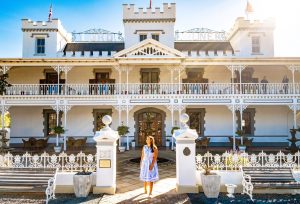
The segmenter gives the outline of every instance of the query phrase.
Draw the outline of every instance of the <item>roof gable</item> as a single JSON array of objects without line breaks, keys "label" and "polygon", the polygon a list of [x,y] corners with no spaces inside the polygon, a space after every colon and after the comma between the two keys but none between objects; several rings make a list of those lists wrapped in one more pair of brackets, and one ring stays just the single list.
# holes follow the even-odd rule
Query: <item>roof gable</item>
[{"label": "roof gable", "polygon": [[129,48],[123,50],[119,52],[114,55],[115,58],[131,58],[129,57],[136,58],[169,58],[167,57],[174,58],[183,58],[184,54],[177,50],[169,47],[155,40],[151,39],[147,39]]}]

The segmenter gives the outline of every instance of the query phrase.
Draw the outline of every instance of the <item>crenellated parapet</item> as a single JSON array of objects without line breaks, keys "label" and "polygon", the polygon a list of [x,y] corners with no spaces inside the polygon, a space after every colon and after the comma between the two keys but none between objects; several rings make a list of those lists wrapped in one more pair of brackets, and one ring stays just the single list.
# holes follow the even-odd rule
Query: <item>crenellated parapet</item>
[{"label": "crenellated parapet", "polygon": [[275,20],[274,18],[270,18],[263,20],[247,20],[246,18],[242,17],[238,17],[236,20],[234,25],[229,32],[229,37],[228,35],[229,40],[238,30],[252,30],[256,31],[261,30],[274,30],[276,25]]},{"label": "crenellated parapet", "polygon": [[123,20],[124,22],[135,21],[144,21],[155,20],[172,21],[174,22],[176,18],[176,4],[174,3],[169,4],[164,2],[163,6],[163,10],[161,12],[161,8],[157,7],[155,9],[149,8],[143,9],[145,8],[135,8],[134,4],[127,5],[129,4],[123,4]]},{"label": "crenellated parapet", "polygon": [[66,31],[62,25],[60,20],[58,19],[53,19],[50,21],[33,21],[29,19],[22,19],[22,31],[25,32],[58,32],[68,40],[66,41],[71,41],[71,35]]}]

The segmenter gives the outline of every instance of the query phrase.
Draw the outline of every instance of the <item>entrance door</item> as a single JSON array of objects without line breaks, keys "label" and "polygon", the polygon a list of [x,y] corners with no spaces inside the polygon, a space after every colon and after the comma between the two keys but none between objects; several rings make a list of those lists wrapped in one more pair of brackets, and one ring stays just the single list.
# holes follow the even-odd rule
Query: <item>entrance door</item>
[{"label": "entrance door", "polygon": [[163,117],[161,113],[144,111],[146,112],[142,112],[137,115],[137,121],[136,121],[138,126],[137,129],[138,145],[142,146],[143,145],[145,144],[146,138],[148,136],[152,136],[155,138],[155,142],[157,146],[161,146],[162,144],[162,131]]}]

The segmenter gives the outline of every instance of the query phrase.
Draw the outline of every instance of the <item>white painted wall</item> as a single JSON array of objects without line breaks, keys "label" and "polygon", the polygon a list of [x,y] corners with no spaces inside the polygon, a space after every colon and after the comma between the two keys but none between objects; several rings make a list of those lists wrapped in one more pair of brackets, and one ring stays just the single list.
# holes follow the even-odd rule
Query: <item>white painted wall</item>
[{"label": "white painted wall", "polygon": [[11,118],[11,138],[16,137],[20,138],[21,137],[42,137],[44,136],[43,129],[43,107],[11,107],[9,110]]},{"label": "white painted wall", "polygon": [[[262,137],[265,136],[274,136],[271,141],[278,142],[286,142],[286,136],[290,136],[289,130],[293,125],[293,114],[286,106],[256,106],[255,123],[255,137],[254,142],[269,142],[270,137]],[[44,137],[43,128],[43,109],[50,109],[50,107],[11,107],[9,110],[12,118],[11,131],[11,138],[20,138],[18,139],[13,139],[12,143],[21,142],[22,137]],[[93,130],[94,126],[93,109],[112,109],[113,114],[112,115],[113,121],[111,127],[116,130],[119,124],[118,112],[110,106],[75,106],[67,113],[67,136],[78,137],[88,137],[89,142],[93,142],[92,138],[94,135]],[[187,108],[206,108],[205,121],[205,136],[215,136],[217,137],[212,137],[211,142],[226,142],[228,141],[227,137],[232,135],[232,112],[225,106],[191,106]],[[134,136],[135,128],[134,113],[141,109],[149,107],[150,106],[136,106],[129,112],[129,122],[130,132],[128,136]],[[172,127],[171,122],[171,113],[165,106],[151,106],[164,111],[166,115],[165,125],[166,127],[165,131],[167,136],[171,136],[170,132]],[[123,110],[121,120],[126,126],[126,112]],[[179,118],[177,110],[174,115],[174,125],[176,121],[179,126]],[[126,141],[126,137],[121,139],[124,144]],[[62,117],[62,122],[64,127],[64,114]],[[55,142],[54,138],[49,142]],[[134,138],[130,137],[130,141]],[[277,136],[284,136],[282,137],[275,137]]]}]

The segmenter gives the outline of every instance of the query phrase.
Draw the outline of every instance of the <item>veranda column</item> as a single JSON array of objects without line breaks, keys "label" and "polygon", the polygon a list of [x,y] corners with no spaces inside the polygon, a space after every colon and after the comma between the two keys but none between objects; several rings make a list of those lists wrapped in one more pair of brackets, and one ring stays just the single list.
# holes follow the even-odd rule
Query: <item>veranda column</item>
[{"label": "veranda column", "polygon": [[126,70],[126,89],[128,95],[129,93],[129,73],[132,69],[133,68],[126,67],[125,72]]},{"label": "veranda column", "polygon": [[68,82],[67,81],[68,77],[67,79],[68,73],[72,68],[71,66],[62,66],[61,68],[61,72],[62,70],[65,74],[65,86],[64,90],[65,94],[63,95],[67,95],[68,94],[67,91],[68,90],[67,85]]},{"label": "veranda column", "polygon": [[[174,126],[174,106],[172,105],[167,105],[167,107],[170,111],[171,115],[171,131]],[[174,150],[174,139],[175,138],[171,137],[171,150]]]},{"label": "veranda column", "polygon": [[[58,104],[58,100],[56,103],[57,103],[55,106],[51,106],[54,111],[56,111],[56,126],[60,125],[59,124],[59,114],[60,110]],[[59,138],[57,133],[56,135],[56,147],[58,147],[59,143]]]},{"label": "veranda column", "polygon": [[118,70],[118,81],[117,86],[119,87],[116,87],[116,89],[118,93],[116,93],[120,95],[121,93],[122,88],[121,85],[121,79],[122,69],[121,71],[120,66],[116,65],[118,66],[113,66],[113,67],[117,72]]},{"label": "veranda column", "polygon": [[182,124],[182,128],[174,131],[173,136],[176,140],[176,189],[178,193],[198,193],[198,188],[196,182],[196,169],[195,154],[195,150],[196,146],[195,141],[198,137],[196,130],[190,129],[186,123],[187,123],[190,117],[186,114],[181,114],[180,120]]},{"label": "veranda column", "polygon": [[[130,105],[126,105],[126,126],[129,127],[129,113],[132,108],[134,107]],[[129,150],[129,137],[127,133],[127,150]]]},{"label": "veranda column", "polygon": [[[174,110],[178,110],[178,121],[180,121],[181,116],[182,112],[186,107],[183,105],[175,105],[173,106]],[[180,122],[179,127],[181,127],[181,123]]]},{"label": "veranda column", "polygon": [[241,75],[243,70],[244,70],[246,66],[244,65],[227,65],[229,66],[225,66],[231,71],[232,79],[232,84],[233,88],[232,92],[233,90],[232,94],[234,94],[234,72],[237,71],[239,72],[239,78],[240,78],[239,80],[240,84],[239,82],[240,87],[239,89],[239,93],[242,94],[242,82],[241,84],[242,79]]},{"label": "veranda column", "polygon": [[236,128],[236,123],[235,114],[237,107],[238,109],[237,105],[233,104],[232,105],[228,105],[229,110],[231,110],[232,114],[232,127],[233,143],[233,151],[237,150],[236,149],[236,140],[235,136]]},{"label": "veranda column", "polygon": [[171,78],[171,90],[169,91],[172,91],[168,94],[172,93],[173,95],[175,91],[174,82],[174,71],[173,67],[168,67],[169,72],[170,70]]},{"label": "veranda column", "polygon": [[290,65],[289,67],[288,65],[288,69],[292,72],[292,78],[293,82],[292,80],[293,86],[293,94],[296,94],[295,78],[295,73],[296,71],[300,71],[300,65]]},{"label": "veranda column", "polygon": [[[117,105],[113,107],[118,111],[118,126],[121,126],[122,124],[122,118],[121,117],[122,113],[122,109],[121,105]],[[119,140],[119,146],[121,146],[121,137]]]},{"label": "veranda column", "polygon": [[57,72],[58,76],[57,79],[58,77],[57,87],[58,85],[57,91],[57,95],[59,95],[59,87],[60,81],[59,83],[60,77],[60,75],[59,77],[61,70],[61,66],[59,65],[55,66],[53,66],[53,69]]},{"label": "veranda column", "polygon": [[108,125],[112,122],[112,118],[107,115],[102,118],[102,122],[106,125],[101,130],[96,132],[94,139],[96,142],[97,153],[96,158],[97,162],[96,179],[96,185],[93,189],[93,194],[100,194],[104,193],[111,194],[115,194],[116,190],[116,142],[119,138],[118,132],[111,129]]},{"label": "veranda column", "polygon": [[289,107],[293,112],[293,128],[297,129],[298,128],[297,123],[297,111],[299,111],[300,109],[300,104],[298,104],[294,103],[293,105],[289,105]]},{"label": "veranda column", "polygon": [[[68,112],[71,108],[71,106],[65,105],[64,108],[64,129],[67,130],[67,114]],[[67,150],[66,141],[67,140],[66,135],[66,131],[64,134],[64,151],[66,151]]]},{"label": "veranda column", "polygon": [[[243,130],[243,112],[247,107],[247,106],[243,104],[244,105],[240,105],[239,109],[240,113],[240,130],[244,131]],[[243,143],[242,139],[243,141],[243,137],[241,137],[241,140]]]}]

